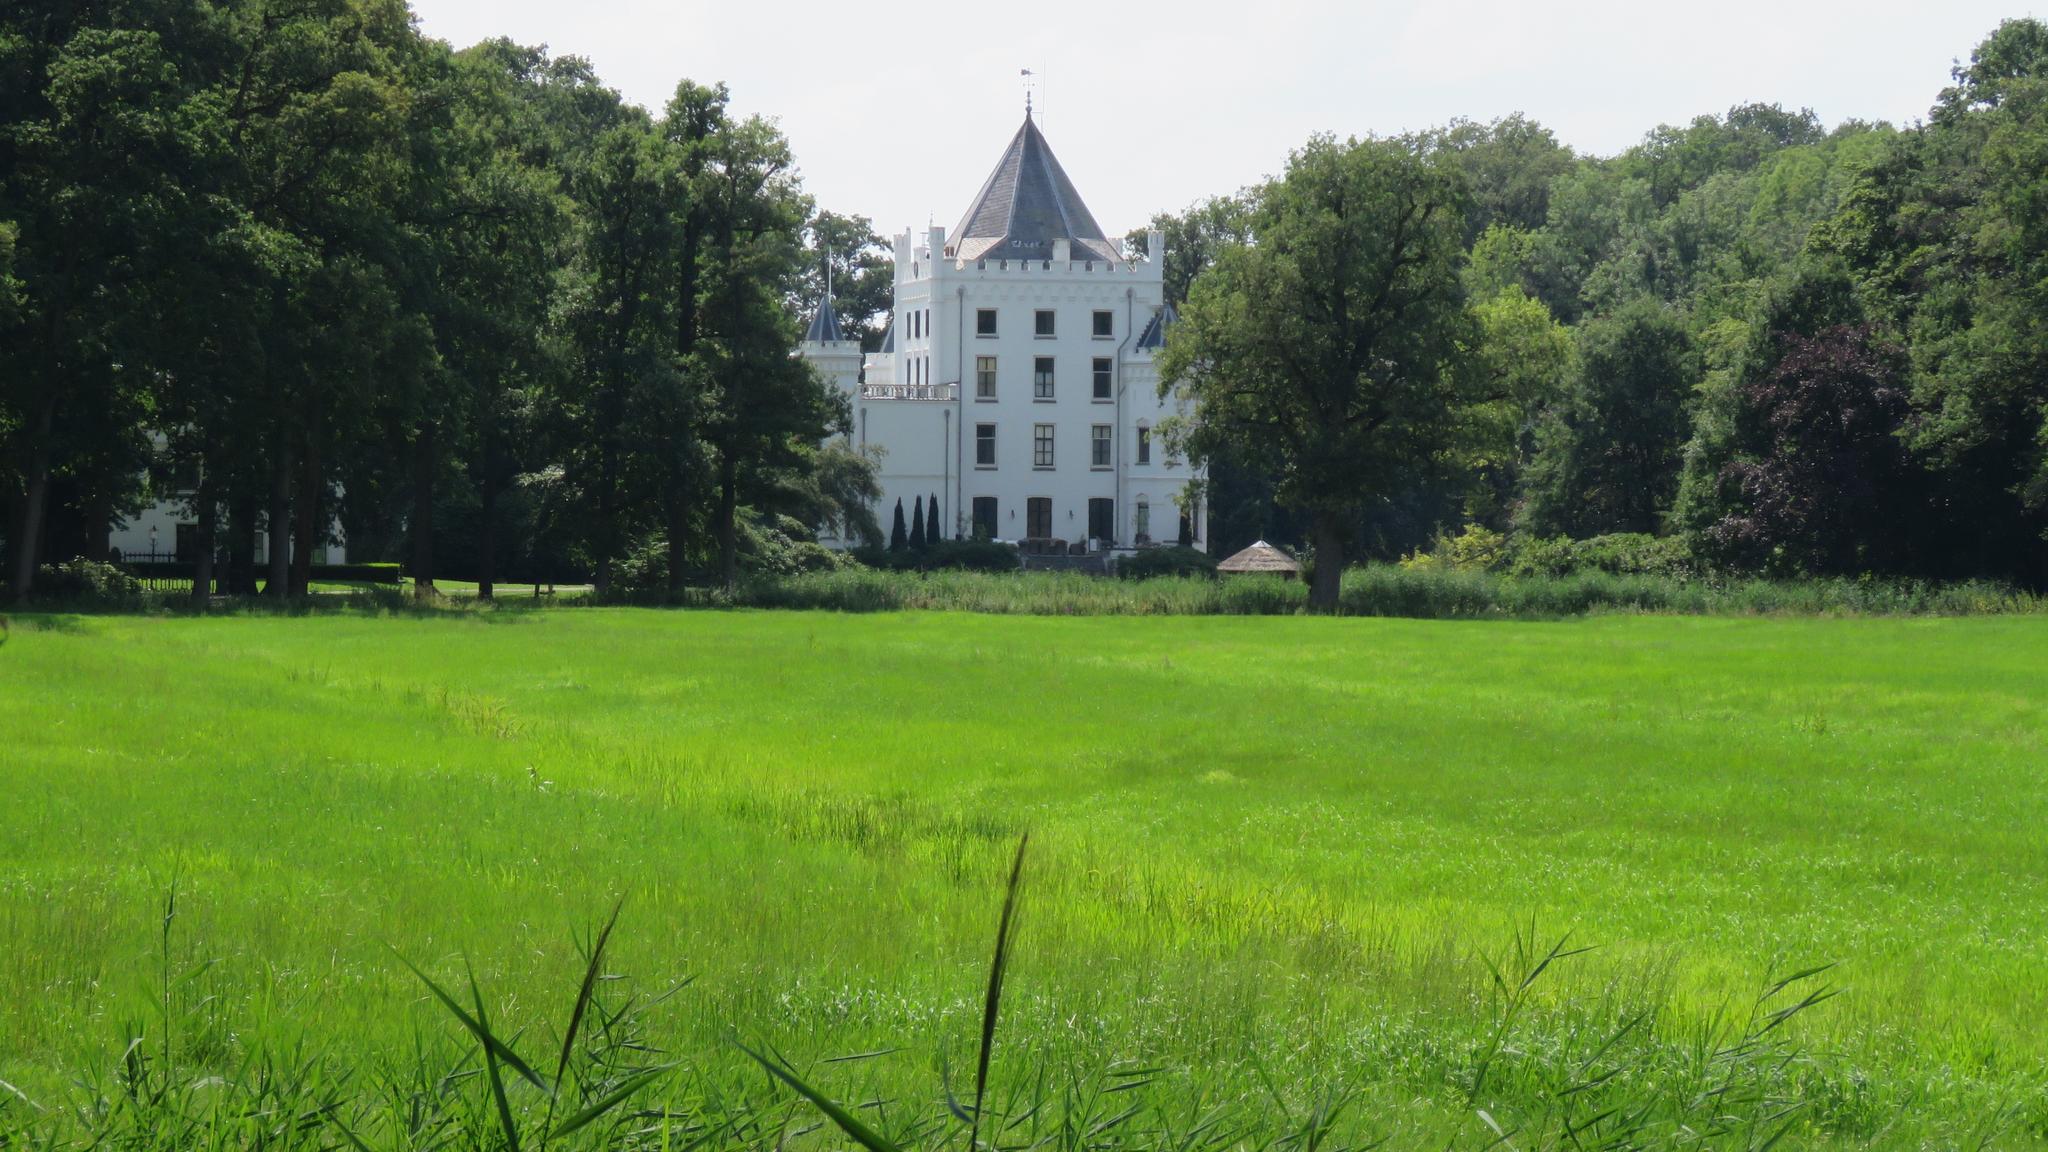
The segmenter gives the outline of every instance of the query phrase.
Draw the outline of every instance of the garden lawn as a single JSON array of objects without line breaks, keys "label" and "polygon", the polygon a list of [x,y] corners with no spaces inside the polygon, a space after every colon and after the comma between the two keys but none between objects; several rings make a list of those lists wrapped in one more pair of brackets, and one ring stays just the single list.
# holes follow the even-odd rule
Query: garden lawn
[{"label": "garden lawn", "polygon": [[558,1015],[580,970],[572,936],[627,896],[609,967],[651,991],[695,979],[657,1011],[658,1042],[684,1060],[732,1069],[731,1032],[771,1041],[795,1060],[900,1048],[827,1077],[845,1092],[934,1097],[942,1058],[958,1080],[971,1055],[1002,880],[1019,834],[1033,837],[997,1062],[1141,1060],[1189,1083],[1355,1081],[1373,1099],[1450,1115],[1464,1108],[1455,1085],[1489,1019],[1482,955],[1501,955],[1518,930],[1600,947],[1544,976],[1539,997],[1558,1024],[1649,1007],[1661,1042],[1678,1045],[1749,1002],[1771,974],[1830,961],[1841,995],[1796,1021],[1823,1095],[1815,1123],[1846,1138],[1883,1134],[1899,1115],[1951,1137],[1984,1109],[2039,1096],[2048,1039],[2048,619],[1769,619],[1602,617],[1562,623],[1223,618],[1040,618],[558,608],[393,616],[19,617],[0,653],[0,1080],[48,1093],[153,1028],[166,892],[178,892],[168,958],[179,971],[204,960],[205,1026],[180,1035],[188,1060],[226,1060],[253,1045],[298,1041],[368,1063],[448,1031],[391,949],[458,980],[464,955],[511,1027]]}]

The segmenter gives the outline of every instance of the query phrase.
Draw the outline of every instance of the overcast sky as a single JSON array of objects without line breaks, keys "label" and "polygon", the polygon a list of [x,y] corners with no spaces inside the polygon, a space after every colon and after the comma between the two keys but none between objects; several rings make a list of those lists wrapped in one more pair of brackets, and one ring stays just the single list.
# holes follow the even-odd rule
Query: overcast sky
[{"label": "overcast sky", "polygon": [[1159,211],[1242,186],[1280,169],[1289,150],[1315,132],[1391,134],[1464,117],[1483,121],[1521,111],[1582,152],[1616,153],[1655,127],[1753,100],[1814,109],[1828,125],[1850,118],[1908,123],[1926,114],[1952,66],[2004,18],[2029,15],[2028,0],[1728,0],[1680,5],[1656,0],[1144,0],[1033,0],[1004,4],[933,0],[825,4],[776,0],[412,0],[425,32],[461,46],[495,35],[590,58],[601,76],[630,100],[658,109],[681,78],[729,83],[737,109],[775,118],[791,141],[809,190],[824,208],[871,217],[884,235],[931,222],[952,228],[1022,117],[1021,68],[1038,72],[1041,127],[1101,225],[1117,236]]}]

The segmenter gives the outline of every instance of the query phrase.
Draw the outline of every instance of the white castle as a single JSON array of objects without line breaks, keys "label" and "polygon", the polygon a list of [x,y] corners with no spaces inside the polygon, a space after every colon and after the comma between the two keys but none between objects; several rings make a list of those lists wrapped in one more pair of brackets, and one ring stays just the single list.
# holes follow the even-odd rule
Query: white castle
[{"label": "white castle", "polygon": [[1150,231],[1145,256],[1134,259],[1101,231],[1027,111],[1025,120],[952,235],[942,228],[896,236],[893,312],[880,351],[864,356],[857,341],[845,339],[827,293],[810,325],[799,352],[851,398],[855,444],[881,446],[879,519],[886,534],[899,500],[907,517],[925,501],[936,501],[941,535],[1021,542],[1031,551],[1120,552],[1183,538],[1206,550],[1205,510],[1183,496],[1198,471],[1168,453],[1155,429],[1184,402],[1159,398],[1154,357],[1174,316],[1163,297],[1163,235]]}]

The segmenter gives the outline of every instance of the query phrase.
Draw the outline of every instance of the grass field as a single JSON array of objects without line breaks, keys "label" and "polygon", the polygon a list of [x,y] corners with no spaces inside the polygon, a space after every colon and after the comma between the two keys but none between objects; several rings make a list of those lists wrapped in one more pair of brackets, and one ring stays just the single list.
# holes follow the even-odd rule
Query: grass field
[{"label": "grass field", "polygon": [[[694,981],[646,1014],[647,1037],[690,1069],[652,1094],[770,1093],[726,1037],[765,1041],[892,1125],[930,1113],[971,1066],[997,906],[1017,836],[1033,838],[993,1077],[1015,1094],[1047,1082],[1123,1086],[1156,1117],[1303,1111],[1323,1091],[1353,1093],[1346,1130],[1406,1147],[1493,1139],[1478,1112],[1506,1123],[1556,1108],[1561,1080],[1627,1054],[1619,1085],[1678,1078],[1775,975],[1823,962],[1840,994],[1787,1026],[1800,1057],[1771,1075],[1803,1103],[1791,1144],[2037,1147],[2048,1120],[2048,619],[1750,619],[1610,617],[1555,623],[1193,618],[1071,618],[565,609],[390,617],[16,617],[0,661],[0,1079],[53,1110],[80,1076],[114,1068],[133,1036],[162,1042],[164,976],[214,962],[176,986],[173,1059],[204,1068],[296,1044],[349,1067],[382,1067],[459,1047],[451,1023],[389,949],[458,984],[467,956],[499,1022],[542,1050],[582,970],[573,937],[627,895],[608,966],[648,993]],[[1504,1023],[1485,959],[1512,961],[1516,935],[1600,946],[1543,974],[1526,1014]],[[1113,1146],[1143,1118],[1075,1145]],[[163,901],[174,883],[179,904],[165,945]]]}]

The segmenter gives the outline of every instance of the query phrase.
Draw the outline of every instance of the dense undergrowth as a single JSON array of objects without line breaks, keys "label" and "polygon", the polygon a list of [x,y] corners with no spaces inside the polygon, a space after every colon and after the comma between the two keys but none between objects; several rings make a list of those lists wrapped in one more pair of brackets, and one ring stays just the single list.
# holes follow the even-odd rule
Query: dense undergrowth
[{"label": "dense undergrowth", "polygon": [[[1549,572],[1536,563],[1510,567],[1463,566],[1429,559],[1351,568],[1344,577],[1338,613],[1345,616],[1423,618],[1563,618],[1605,612],[1711,615],[1992,615],[2048,612],[2048,597],[1991,581],[1942,582],[1879,577],[1784,580],[1671,571],[1611,571],[1591,565]],[[732,590],[694,589],[679,597],[633,590],[562,600],[564,604],[771,608],[858,612],[936,610],[1022,615],[1294,615],[1308,612],[1306,585],[1277,576],[1155,575],[1112,580],[1080,573],[888,569],[849,564],[829,570],[752,576]],[[515,595],[489,604],[437,597],[423,603],[399,588],[365,585],[281,602],[260,596],[215,601],[210,610],[294,614],[323,610],[430,611],[487,607],[531,609],[539,602]],[[150,592],[111,566],[79,563],[75,574],[30,605],[45,610],[140,612],[197,610],[187,594]]]},{"label": "dense undergrowth", "polygon": [[[1730,580],[1583,571],[1564,575],[1518,574],[1376,565],[1349,570],[1343,584],[1339,613],[1352,616],[1435,618],[1558,618],[1592,613],[1946,615],[2033,613],[2048,609],[2048,599],[2006,586],[1982,582],[1948,584],[1886,579]],[[1269,576],[1112,581],[1064,573],[1027,573],[999,576],[964,573],[915,574],[846,570],[750,582],[729,597],[705,597],[698,602],[760,607],[866,611],[928,609],[1035,615],[1286,615],[1307,612],[1306,587],[1296,582]]]}]

